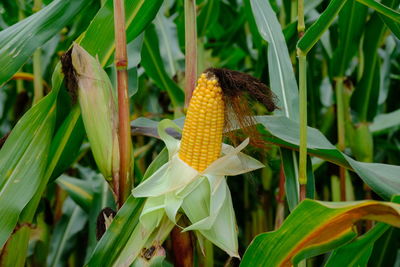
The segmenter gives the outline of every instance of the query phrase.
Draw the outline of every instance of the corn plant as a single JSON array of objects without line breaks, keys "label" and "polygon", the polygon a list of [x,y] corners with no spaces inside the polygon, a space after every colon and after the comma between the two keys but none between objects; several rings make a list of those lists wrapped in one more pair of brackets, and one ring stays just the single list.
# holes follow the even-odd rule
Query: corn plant
[{"label": "corn plant", "polygon": [[151,1],[129,0],[2,0],[0,8],[0,266],[362,266],[399,266],[400,260],[399,229],[400,225],[399,94],[399,0],[313,0],[308,1],[226,0],[157,0]]}]

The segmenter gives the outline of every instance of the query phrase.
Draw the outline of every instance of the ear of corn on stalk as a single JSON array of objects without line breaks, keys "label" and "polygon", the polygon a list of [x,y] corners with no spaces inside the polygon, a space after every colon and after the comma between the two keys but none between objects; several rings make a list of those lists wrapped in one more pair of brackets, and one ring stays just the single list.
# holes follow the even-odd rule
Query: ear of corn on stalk
[{"label": "ear of corn on stalk", "polygon": [[159,123],[158,131],[160,136],[166,144],[169,152],[169,162],[164,165],[156,172],[132,191],[134,197],[148,197],[142,212],[140,219],[142,225],[150,230],[158,227],[165,213],[171,221],[176,223],[176,215],[180,209],[186,215],[192,224],[183,231],[192,230],[206,238],[225,251],[231,256],[238,257],[237,228],[230,192],[225,179],[225,175],[237,175],[264,167],[260,162],[240,152],[249,143],[247,138],[242,144],[235,148],[231,146],[222,144],[222,134],[224,126],[224,102],[223,93],[216,77],[211,73],[201,74],[189,106],[181,141],[175,139],[166,133],[167,128],[180,129],[168,119]]},{"label": "ear of corn on stalk", "polygon": [[118,173],[119,165],[118,140],[117,129],[118,115],[116,109],[117,104],[115,95],[110,80],[98,61],[77,44],[74,44],[71,54],[71,60],[77,85],[79,103],[85,128],[91,147],[94,158],[99,169],[104,176],[109,182],[112,178],[114,173]]},{"label": "ear of corn on stalk", "polygon": [[179,157],[194,169],[202,171],[220,156],[222,140],[222,135],[224,124],[224,103],[222,94],[222,90],[214,76],[210,77],[203,73],[199,79],[198,84],[194,92],[189,106],[183,131],[181,145],[179,153]]}]

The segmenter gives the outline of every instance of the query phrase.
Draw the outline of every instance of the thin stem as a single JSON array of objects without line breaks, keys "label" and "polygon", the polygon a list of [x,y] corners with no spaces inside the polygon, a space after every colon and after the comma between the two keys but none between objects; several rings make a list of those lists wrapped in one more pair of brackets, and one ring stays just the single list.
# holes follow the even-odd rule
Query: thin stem
[{"label": "thin stem", "polygon": [[34,83],[34,93],[33,104],[36,104],[42,97],[43,99],[43,84],[42,80],[41,61],[41,49],[39,48],[34,52],[33,57],[33,63]]},{"label": "thin stem", "polygon": [[18,94],[23,92],[25,91],[23,81],[23,79],[16,79],[16,84],[17,92]]},{"label": "thin stem", "polygon": [[[338,149],[343,152],[345,148],[345,115],[344,106],[343,91],[343,87],[344,77],[339,77],[335,79],[336,82],[335,87],[336,95],[337,117],[338,139]],[[340,181],[340,195],[341,201],[346,201],[346,173],[344,167],[339,167]]]},{"label": "thin stem", "polygon": [[120,164],[119,177],[113,177],[119,180],[115,185],[119,187],[118,204],[121,207],[129,195],[132,186],[131,175],[131,151],[132,147],[130,133],[129,107],[128,84],[128,80],[127,67],[128,63],[127,50],[125,24],[125,15],[124,0],[114,0],[114,15],[115,37],[115,62],[117,70],[118,103],[119,124],[118,133],[119,140]]},{"label": "thin stem", "polygon": [[[33,104],[36,104],[42,97],[43,99],[43,84],[42,80],[41,61],[41,48],[37,48],[34,53],[33,56],[33,64],[34,84],[34,93]],[[42,0],[34,0],[33,12],[38,12],[41,8],[42,4]]]},{"label": "thin stem", "polygon": [[294,22],[296,19],[298,11],[296,7],[297,7],[297,3],[298,4],[296,0],[291,0],[290,18],[290,22]]},{"label": "thin stem", "polygon": [[[18,0],[20,1],[17,1],[18,7],[18,20],[21,21],[25,18],[24,9],[24,2],[22,0]],[[20,93],[24,91],[24,89],[23,80],[21,80],[17,79],[16,84],[17,89],[17,93]],[[21,72],[23,67],[21,67],[19,71],[20,72]]]},{"label": "thin stem", "polygon": [[204,266],[205,267],[210,267],[214,266],[214,255],[213,244],[208,240],[204,240],[205,253]]},{"label": "thin stem", "polygon": [[305,29],[304,12],[304,0],[298,0],[298,28],[299,38],[301,38],[304,34]]},{"label": "thin stem", "polygon": [[337,117],[338,137],[338,149],[342,151],[345,149],[345,127],[344,114],[345,116],[344,109],[343,88],[344,77],[340,77],[335,79],[336,81],[336,95],[337,113]]},{"label": "thin stem", "polygon": [[300,52],[299,59],[299,76],[300,110],[299,109],[300,117],[300,143],[299,150],[300,154],[299,158],[299,184],[307,184],[307,172],[306,168],[307,154],[307,98],[306,75],[306,55]]},{"label": "thin stem", "polygon": [[197,37],[196,14],[196,5],[194,0],[185,0],[185,51],[186,49],[185,56],[185,107],[187,107],[191,98],[193,91],[195,87],[197,72]]},{"label": "thin stem", "polygon": [[306,184],[300,184],[300,202],[304,200],[305,198],[306,200]]},{"label": "thin stem", "polygon": [[[306,61],[306,54],[299,49],[297,49],[297,53],[299,61],[299,98],[300,106],[299,104],[300,124],[300,136],[299,153],[300,151],[299,160],[299,173],[300,195],[300,201],[304,200],[306,195],[307,173],[307,86],[306,81],[307,77],[306,70],[307,66]],[[304,34],[305,29],[304,14],[304,0],[298,0],[298,35],[301,41]]]},{"label": "thin stem", "polygon": [[275,225],[274,229],[276,230],[280,227],[284,220],[284,216],[285,204],[284,200],[285,194],[285,177],[283,165],[282,163],[280,169],[279,186],[277,198],[277,206],[275,220]]}]

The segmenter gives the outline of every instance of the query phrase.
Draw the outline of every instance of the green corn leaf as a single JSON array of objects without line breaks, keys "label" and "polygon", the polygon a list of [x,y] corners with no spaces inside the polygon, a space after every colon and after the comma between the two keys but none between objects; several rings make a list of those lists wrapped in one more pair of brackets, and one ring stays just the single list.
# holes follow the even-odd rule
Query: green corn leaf
[{"label": "green corn leaf", "polygon": [[77,168],[81,177],[83,178],[86,185],[90,186],[90,190],[93,192],[93,196],[90,208],[87,212],[88,216],[89,216],[88,221],[88,245],[87,245],[85,261],[88,260],[94,249],[97,244],[97,219],[100,213],[104,208],[108,207],[114,210],[116,210],[114,198],[109,186],[101,174],[89,168],[83,167],[78,165]]},{"label": "green corn leaf", "polygon": [[[280,109],[274,112],[280,114],[297,121],[299,120],[299,99],[297,83],[293,70],[288,51],[281,27],[275,14],[268,1],[255,0],[251,0],[250,3],[258,30],[263,39],[268,42],[268,65],[271,89],[277,95],[278,101],[277,105]],[[285,175],[285,184],[286,196],[290,210],[297,206],[299,193],[298,176],[298,156],[292,151],[287,151],[283,148],[281,149]]]},{"label": "green corn leaf", "polygon": [[343,77],[350,64],[351,61],[356,54],[358,48],[358,44],[362,35],[365,24],[368,8],[355,1],[348,1],[341,10],[339,14],[339,42],[337,47],[333,55],[331,63],[332,77]]},{"label": "green corn leaf", "polygon": [[[380,79],[380,60],[378,52],[378,48],[380,47],[386,28],[378,13],[374,13],[371,17],[365,28],[363,48],[363,52],[365,56],[364,68],[361,80],[357,85],[355,90],[351,98],[351,106],[357,113],[357,117],[359,121],[364,122],[372,121],[376,114],[378,106]],[[381,3],[391,6],[398,6],[400,1],[398,0],[386,0]]]},{"label": "green corn leaf", "polygon": [[69,198],[64,202],[63,209],[63,214],[60,220],[56,225],[54,229],[53,234],[50,241],[50,249],[49,254],[47,260],[47,266],[52,267],[61,266],[65,266],[70,255],[69,254],[74,248],[74,242],[77,237],[76,235],[83,229],[86,223],[88,218],[86,213],[76,204]]},{"label": "green corn leaf", "polygon": [[368,266],[374,267],[389,266],[399,266],[400,261],[398,255],[398,242],[400,239],[400,229],[398,228],[390,227],[375,243],[371,255],[369,259]]},{"label": "green corn leaf", "polygon": [[[308,133],[307,146],[309,155],[316,156],[328,161],[356,172],[364,182],[370,186],[376,193],[387,199],[400,193],[400,182],[397,175],[400,171],[400,166],[386,164],[358,162],[340,151],[332,144],[328,140],[320,131],[312,127],[308,127]],[[264,126],[270,135],[265,137],[267,142],[292,150],[298,150],[299,144],[299,123],[291,120],[284,116],[256,116],[257,122]],[[156,123],[144,118],[141,118],[132,122],[132,133],[158,137],[152,128]],[[177,133],[171,132],[172,136]]]},{"label": "green corn leaf", "polygon": [[56,94],[52,93],[45,98],[27,112],[14,128],[0,152],[0,189],[0,223],[0,245],[2,247],[16,225],[20,213],[33,196],[38,188],[45,173],[46,169],[55,120],[55,102]]},{"label": "green corn leaf", "polygon": [[369,128],[371,132],[375,135],[383,134],[388,132],[390,130],[399,126],[400,126],[400,110],[397,110],[390,113],[382,114],[381,114],[375,117],[373,122],[370,124]]},{"label": "green corn leaf", "polygon": [[320,39],[323,34],[329,27],[332,23],[346,2],[348,0],[332,0],[324,11],[318,19],[311,26],[305,33],[303,37],[298,41],[297,47],[303,51],[306,55],[311,49]]},{"label": "green corn leaf", "polygon": [[[139,198],[137,199],[132,196],[130,196],[118,212],[112,223],[98,243],[90,258],[87,263],[87,266],[111,266],[126,245],[135,228],[139,221],[139,217],[145,200],[144,198]],[[164,164],[168,161],[168,152],[166,148],[164,148],[153,162],[149,166],[143,178],[144,179],[148,178]]]},{"label": "green corn leaf", "polygon": [[165,216],[160,223],[160,228],[155,231],[152,229],[150,230],[140,223],[136,226],[125,246],[116,260],[114,264],[116,266],[132,266],[132,261],[134,266],[157,266],[153,261],[157,259],[157,255],[153,255],[149,262],[142,257],[138,257],[142,250],[143,249],[149,248],[153,245],[156,247],[164,242],[175,225],[176,224],[172,222]]},{"label": "green corn leaf", "polygon": [[259,31],[263,39],[267,41],[269,45],[268,50],[268,60],[269,76],[271,81],[270,85],[273,92],[277,95],[278,101],[277,106],[281,109],[274,112],[277,114],[284,114],[285,116],[297,121],[299,120],[298,113],[299,109],[298,100],[298,89],[285,40],[280,26],[275,14],[268,1],[254,0],[250,0],[254,17]]},{"label": "green corn leaf", "polygon": [[[51,144],[49,160],[50,158],[51,160],[46,169],[46,172],[41,181],[39,187],[36,191],[34,196],[23,210],[19,218],[20,225],[29,225],[32,221],[33,217],[38,206],[43,192],[52,173],[54,174],[53,170],[58,165],[60,157],[62,157],[64,153],[63,152],[66,146],[70,141],[71,135],[76,128],[75,126],[80,116],[79,109],[75,108],[62,124],[56,134]],[[24,266],[25,259],[24,257],[17,257],[15,253],[21,253],[27,250],[30,233],[30,227],[23,227],[16,232],[15,232],[7,243],[7,247],[10,253],[3,255],[4,257],[0,259],[1,263],[7,266],[11,266],[15,267],[20,266]],[[15,262],[14,258],[19,258],[21,261]],[[12,247],[18,247],[18,250],[13,250]],[[7,265],[7,262],[11,262],[11,265]],[[67,162],[71,160],[68,157]]]},{"label": "green corn leaf", "polygon": [[216,0],[208,0],[206,4],[204,6],[200,11],[197,18],[197,24],[198,36],[203,36],[206,34],[208,30],[212,29],[213,25],[216,23],[219,15],[220,9],[220,1]]},{"label": "green corn leaf", "polygon": [[356,0],[363,4],[375,10],[381,14],[392,20],[392,21],[396,23],[400,23],[400,13],[399,13],[392,9],[393,8],[397,8],[399,4],[392,6],[394,5],[392,5],[386,1],[379,2],[372,0]]},{"label": "green corn leaf", "polygon": [[[113,5],[113,0],[107,0],[92,21],[91,24],[82,36],[77,41],[87,52],[98,57],[100,62],[103,67],[110,65],[113,61],[113,54],[115,49],[114,34]],[[155,17],[163,1],[161,0],[148,1],[142,0],[125,0],[126,27],[127,41],[128,43],[135,39],[147,26]],[[97,37],[102,36],[102,39]]]},{"label": "green corn leaf", "polygon": [[42,45],[56,34],[71,21],[80,10],[92,0],[72,0],[68,1],[60,0],[56,0],[35,14],[8,28],[0,32],[0,65],[2,69],[0,73],[0,85],[9,80],[28,59],[38,47]]},{"label": "green corn leaf", "polygon": [[366,266],[373,250],[374,242],[388,230],[390,226],[382,223],[378,223],[375,227],[359,238],[353,242],[345,245],[333,251],[327,262],[325,266],[327,267],[342,266],[354,267],[361,266]]},{"label": "green corn leaf", "polygon": [[353,230],[354,223],[360,220],[376,220],[391,224],[400,228],[400,205],[389,202],[368,201],[348,202],[322,202],[306,199],[289,215],[280,228],[276,231],[262,234],[256,237],[246,251],[240,266],[289,266],[298,264],[301,260],[307,258],[324,253],[340,246],[350,241],[357,235]]},{"label": "green corn leaf", "polygon": [[160,54],[158,38],[154,29],[154,27],[149,27],[146,31],[143,45],[142,54],[142,59],[141,63],[149,76],[161,90],[166,90],[169,96],[174,107],[182,106],[184,99],[184,94],[182,90],[169,76],[166,71],[162,62],[163,62]]},{"label": "green corn leaf", "polygon": [[75,178],[67,175],[61,175],[57,180],[57,184],[66,191],[74,202],[78,204],[84,211],[89,212],[93,202],[93,198],[94,192],[91,182],[80,179]]},{"label": "green corn leaf", "polygon": [[[112,58],[114,50],[114,43],[113,4],[112,0],[108,0],[99,11],[85,32],[77,41],[91,54],[96,54],[104,67],[107,62],[112,62]],[[127,40],[130,41],[137,37],[156,15],[162,1],[158,0],[151,3],[143,0],[126,0],[127,36]],[[60,141],[62,145],[55,149],[53,160],[48,168],[53,172],[54,167],[58,165],[58,161],[65,148],[65,144],[70,141],[71,133],[75,131],[82,131],[74,127],[83,127],[76,123],[79,116],[72,116],[73,119],[67,121],[66,129],[69,129]],[[42,182],[39,189],[36,193],[34,197],[24,211],[20,219],[20,223],[31,223],[43,192],[47,183],[46,177]],[[30,228],[24,227],[15,234],[19,235],[13,239],[11,246],[18,247],[18,253],[26,254],[27,245],[29,240]],[[53,74],[52,81],[52,90],[58,93],[64,77],[61,73],[61,64],[58,64]],[[5,231],[9,227],[9,233],[3,237],[5,240],[15,226],[16,220],[13,226],[6,226],[2,227],[1,231]],[[13,266],[23,266],[25,259],[20,258],[24,261],[19,265]],[[106,38],[98,38],[98,36],[103,36]],[[57,141],[53,144],[57,147]]]},{"label": "green corn leaf", "polygon": [[[73,108],[58,130],[52,142],[50,153],[50,157],[54,162],[54,169],[52,175],[51,173],[50,181],[52,181],[61,175],[64,171],[68,169],[75,160],[81,146],[85,134],[79,108],[77,104]],[[59,156],[55,154],[60,153]]]},{"label": "green corn leaf", "polygon": [[179,68],[179,61],[183,61],[185,57],[181,50],[180,50],[177,33],[177,29],[176,25],[173,20],[173,17],[166,17],[164,14],[166,5],[164,4],[154,21],[155,28],[157,33],[160,39],[160,50],[165,69],[169,76],[172,77],[176,75]]},{"label": "green corn leaf", "polygon": [[400,23],[394,21],[386,16],[382,15],[380,15],[380,17],[386,25],[392,32],[397,38],[398,39],[400,39]]},{"label": "green corn leaf", "polygon": [[[344,167],[354,170],[366,184],[367,184],[378,194],[389,200],[394,195],[400,194],[400,182],[397,175],[400,171],[400,166],[397,166],[385,164],[360,162],[353,159],[341,152],[334,146],[316,129],[308,127],[308,138],[307,142],[308,154],[317,156]],[[287,148],[298,149],[299,143],[299,124],[282,116],[260,116],[256,118],[266,129],[273,136],[265,138],[270,142]]]}]

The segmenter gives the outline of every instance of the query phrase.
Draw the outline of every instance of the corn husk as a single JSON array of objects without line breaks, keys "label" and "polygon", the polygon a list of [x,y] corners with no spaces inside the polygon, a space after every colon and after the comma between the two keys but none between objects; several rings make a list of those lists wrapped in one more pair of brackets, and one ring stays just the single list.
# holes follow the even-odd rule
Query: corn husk
[{"label": "corn husk", "polygon": [[94,158],[99,169],[104,176],[109,182],[112,178],[114,173],[118,173],[119,165],[119,154],[117,130],[118,116],[116,108],[117,105],[115,93],[108,77],[98,61],[77,44],[74,44],[71,55],[73,68],[74,68],[78,86],[78,98],[84,124],[85,128]]},{"label": "corn husk", "polygon": [[165,213],[176,225],[176,216],[179,210],[186,214],[192,224],[182,230],[187,231],[194,231],[225,251],[232,257],[238,257],[237,227],[230,192],[226,180],[226,176],[239,175],[265,166],[259,161],[240,152],[249,142],[248,138],[236,148],[228,145],[223,145],[221,157],[215,161],[206,169],[202,172],[198,172],[179,158],[178,154],[180,142],[167,134],[165,130],[169,128],[180,130],[171,120],[165,120],[159,123],[158,132],[168,148],[170,161],[132,191],[134,197],[148,197],[140,217],[141,224],[151,228],[156,227]]}]

